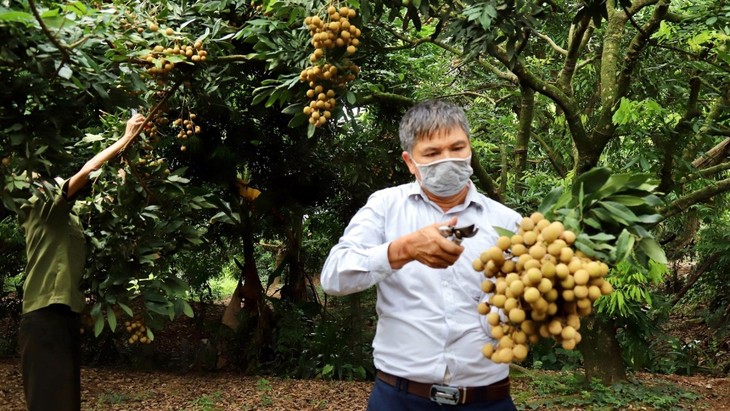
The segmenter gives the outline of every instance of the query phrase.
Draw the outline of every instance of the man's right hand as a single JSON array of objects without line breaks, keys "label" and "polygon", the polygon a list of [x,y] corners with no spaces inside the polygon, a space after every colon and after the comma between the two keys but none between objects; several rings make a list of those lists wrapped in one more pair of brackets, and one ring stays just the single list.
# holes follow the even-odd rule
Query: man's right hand
[{"label": "man's right hand", "polygon": [[455,226],[458,218],[454,217],[451,220],[426,226],[417,231],[413,232],[393,241],[388,248],[388,256],[392,269],[398,269],[412,261],[418,261],[432,268],[446,268],[454,264],[464,250],[463,246],[458,245],[444,237],[439,231],[439,227],[446,225]]}]

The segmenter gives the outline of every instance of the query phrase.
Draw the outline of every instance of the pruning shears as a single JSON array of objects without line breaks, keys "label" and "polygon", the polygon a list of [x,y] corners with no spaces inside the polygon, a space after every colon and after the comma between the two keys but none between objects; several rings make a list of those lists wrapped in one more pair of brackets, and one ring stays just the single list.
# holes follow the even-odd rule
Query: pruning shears
[{"label": "pruning shears", "polygon": [[463,239],[466,238],[473,237],[478,231],[478,227],[473,224],[465,227],[443,226],[439,227],[439,231],[441,235],[449,239],[456,244],[460,245]]}]

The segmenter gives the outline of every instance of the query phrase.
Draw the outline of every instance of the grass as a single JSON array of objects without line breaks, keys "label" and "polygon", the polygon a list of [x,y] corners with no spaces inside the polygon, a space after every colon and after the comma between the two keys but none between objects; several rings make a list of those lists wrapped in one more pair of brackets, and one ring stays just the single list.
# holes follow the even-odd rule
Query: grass
[{"label": "grass", "polygon": [[677,411],[695,409],[696,403],[700,396],[689,391],[685,391],[670,383],[645,384],[629,381],[608,386],[604,386],[597,381],[587,382],[579,372],[546,372],[522,374],[512,372],[512,377],[528,386],[522,390],[513,390],[512,396],[519,410],[543,410],[578,409],[596,411],[604,411],[628,409],[640,409],[650,411]]},{"label": "grass", "polygon": [[217,405],[223,399],[223,395],[219,390],[208,395],[202,395],[191,402],[193,407],[193,409],[203,411],[218,411],[223,409]]}]

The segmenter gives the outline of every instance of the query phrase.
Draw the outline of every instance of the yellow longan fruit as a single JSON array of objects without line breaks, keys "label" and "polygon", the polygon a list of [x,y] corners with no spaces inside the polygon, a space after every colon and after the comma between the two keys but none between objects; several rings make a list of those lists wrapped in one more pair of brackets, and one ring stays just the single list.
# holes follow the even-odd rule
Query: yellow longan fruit
[{"label": "yellow longan fruit", "polygon": [[510,310],[508,315],[511,322],[517,324],[519,324],[526,320],[526,315],[525,311],[519,308],[515,308],[515,309]]},{"label": "yellow longan fruit", "polygon": [[[473,260],[472,266],[475,271],[483,271],[485,267],[484,268],[484,264],[480,258]],[[308,108],[310,107],[305,107],[305,109]],[[306,115],[306,110],[305,113]]]},{"label": "yellow longan fruit", "polygon": [[592,285],[588,288],[588,298],[593,301],[594,301],[601,297],[602,293],[600,288],[598,286]]},{"label": "yellow longan fruit", "polygon": [[494,351],[494,346],[491,344],[485,344],[482,348],[482,353],[484,357],[489,358],[493,355]]},{"label": "yellow longan fruit", "polygon": [[484,280],[481,285],[481,288],[484,293],[490,293],[494,290],[495,286],[495,284],[490,280]]},{"label": "yellow longan fruit", "polygon": [[535,285],[539,284],[542,279],[542,273],[540,269],[538,268],[531,268],[525,274],[528,280],[531,285]]},{"label": "yellow longan fruit", "polygon": [[521,296],[524,290],[524,283],[520,280],[512,282],[509,286],[509,289],[513,296],[517,297]]},{"label": "yellow longan fruit", "polygon": [[530,218],[526,217],[524,217],[521,221],[519,225],[520,228],[522,229],[526,232],[533,230],[533,229],[535,225],[535,221]]},{"label": "yellow longan fruit", "polygon": [[[507,298],[506,300],[503,308],[506,313],[510,313],[513,310],[519,307],[519,303],[517,299],[513,297],[511,297],[506,294]],[[504,291],[509,292],[509,288]]]},{"label": "yellow longan fruit", "polygon": [[560,263],[556,265],[556,274],[558,278],[558,279],[563,280],[569,276],[570,275],[570,271],[567,265],[563,263]]},{"label": "yellow longan fruit", "polygon": [[576,343],[574,339],[564,339],[561,343],[563,348],[567,350],[572,350],[576,347]]},{"label": "yellow longan fruit", "polygon": [[602,285],[600,286],[601,292],[603,295],[607,295],[611,293],[613,291],[613,287],[608,281],[604,281]]},{"label": "yellow longan fruit", "polygon": [[530,215],[530,219],[536,224],[540,221],[544,219],[544,215],[542,213],[538,212],[534,212]]},{"label": "yellow longan fruit", "polygon": [[574,314],[568,314],[566,318],[566,324],[571,327],[575,330],[579,330],[580,328],[580,318],[578,315]]},{"label": "yellow longan fruit", "polygon": [[523,297],[525,301],[529,303],[533,303],[539,300],[540,298],[540,291],[536,288],[532,287],[528,287],[524,292],[524,296]]},{"label": "yellow longan fruit", "polygon": [[550,221],[545,219],[544,219],[537,222],[535,227],[535,231],[541,232],[544,229],[550,225]]},{"label": "yellow longan fruit", "polygon": [[500,236],[497,241],[496,245],[503,251],[505,251],[509,249],[512,244],[512,243],[509,237],[505,236]]},{"label": "yellow longan fruit", "polygon": [[530,257],[525,259],[526,260],[523,266],[523,270],[526,271],[534,268],[539,269],[541,269],[542,265],[540,261],[541,260],[534,259],[530,254],[525,255]]},{"label": "yellow longan fruit", "polygon": [[488,259],[494,261],[496,265],[501,267],[505,260],[503,252],[499,247],[494,246],[487,250],[487,255]]},{"label": "yellow longan fruit", "polygon": [[514,331],[512,334],[512,338],[515,343],[518,344],[526,344],[528,340],[527,334],[523,331]]},{"label": "yellow longan fruit", "polygon": [[578,270],[583,268],[583,264],[579,258],[574,258],[568,263],[568,267],[569,269],[571,274],[573,274],[578,271]]},{"label": "yellow longan fruit", "polygon": [[511,336],[507,335],[503,335],[499,340],[498,346],[501,348],[508,348],[510,349],[514,347],[514,342],[511,337]]},{"label": "yellow longan fruit", "polygon": [[501,267],[501,272],[505,274],[508,274],[514,272],[516,268],[516,263],[512,260],[505,260]]},{"label": "yellow longan fruit", "polygon": [[490,304],[496,307],[500,308],[504,307],[507,297],[504,295],[494,294],[490,299]]},{"label": "yellow longan fruit", "polygon": [[540,244],[535,244],[529,248],[529,254],[534,258],[538,260],[542,259],[545,255],[546,253],[546,249]]},{"label": "yellow longan fruit", "polygon": [[528,250],[526,246],[522,244],[513,244],[512,247],[512,254],[515,256],[520,256],[528,253]]},{"label": "yellow longan fruit", "polygon": [[486,302],[482,302],[477,305],[477,310],[480,315],[485,315],[490,312],[490,308],[488,304]]},{"label": "yellow longan fruit", "polygon": [[490,333],[492,337],[493,338],[497,340],[501,339],[504,335],[504,330],[501,326],[491,327]]},{"label": "yellow longan fruit", "polygon": [[148,29],[152,32],[157,32],[159,30],[159,26],[158,25],[154,23],[150,23],[148,26]]},{"label": "yellow longan fruit", "polygon": [[499,314],[496,312],[492,312],[486,315],[488,324],[489,324],[494,327],[496,327],[501,321]]},{"label": "yellow longan fruit", "polygon": [[522,235],[516,234],[512,236],[511,235],[510,241],[513,246],[519,244],[524,244],[524,240]]},{"label": "yellow longan fruit", "polygon": [[549,261],[547,261],[542,263],[541,270],[542,274],[544,278],[546,278],[551,279],[555,277],[556,273],[556,268],[555,264]]},{"label": "yellow longan fruit", "polygon": [[568,245],[570,245],[574,243],[576,239],[576,234],[572,231],[568,230],[564,230],[560,237],[560,238],[564,240]]},{"label": "yellow longan fruit", "polygon": [[517,344],[512,348],[513,358],[514,360],[518,361],[522,361],[527,357],[528,353],[528,349],[526,345],[521,344]]},{"label": "yellow longan fruit", "polygon": [[537,286],[538,290],[542,293],[544,294],[548,292],[553,289],[553,282],[546,278],[542,278]]},{"label": "yellow longan fruit", "polygon": [[548,327],[548,331],[549,331],[551,335],[557,335],[561,334],[563,328],[562,325],[559,320],[554,320],[549,323]]},{"label": "yellow longan fruit", "polygon": [[564,263],[568,263],[573,259],[574,255],[574,250],[569,247],[564,247],[560,249],[559,260]]},{"label": "yellow longan fruit", "polygon": [[590,262],[584,266],[586,270],[590,276],[590,278],[597,278],[601,277],[601,267],[599,262],[596,261],[592,261]]},{"label": "yellow longan fruit", "polygon": [[576,285],[573,290],[575,297],[580,300],[588,297],[588,288],[584,285]]},{"label": "yellow longan fruit", "polygon": [[590,281],[590,276],[587,270],[583,269],[578,269],[573,275],[574,280],[576,285],[584,286],[584,285],[588,284],[589,279]]}]

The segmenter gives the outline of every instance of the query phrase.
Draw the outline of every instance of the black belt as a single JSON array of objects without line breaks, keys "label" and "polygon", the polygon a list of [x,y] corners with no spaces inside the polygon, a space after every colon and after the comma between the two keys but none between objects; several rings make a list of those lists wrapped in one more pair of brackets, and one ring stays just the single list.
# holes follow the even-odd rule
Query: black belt
[{"label": "black belt", "polygon": [[408,380],[377,370],[377,378],[389,385],[398,388],[400,384],[406,383],[406,391],[411,394],[442,404],[466,404],[491,401],[497,401],[510,397],[510,386],[509,377],[487,386],[475,387],[455,387],[446,385],[422,383]]}]

